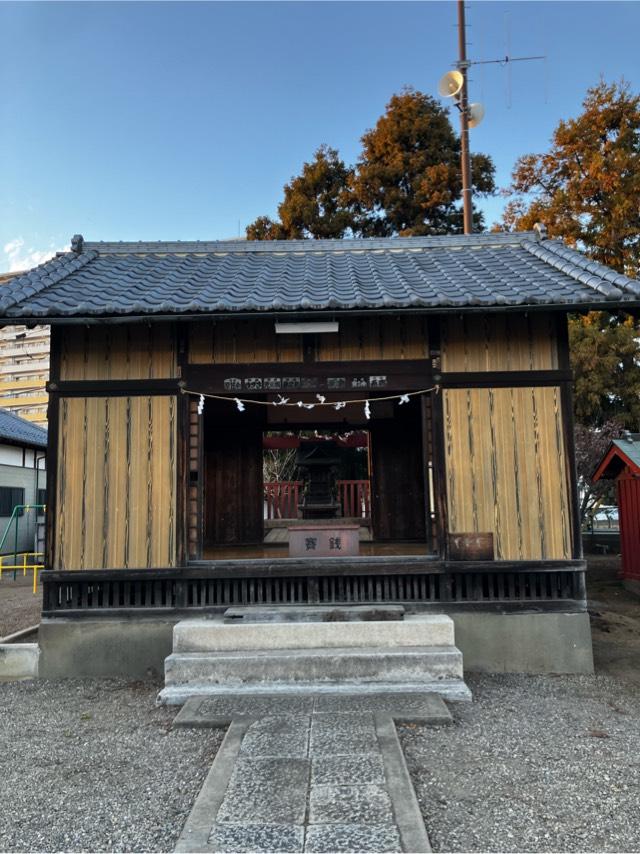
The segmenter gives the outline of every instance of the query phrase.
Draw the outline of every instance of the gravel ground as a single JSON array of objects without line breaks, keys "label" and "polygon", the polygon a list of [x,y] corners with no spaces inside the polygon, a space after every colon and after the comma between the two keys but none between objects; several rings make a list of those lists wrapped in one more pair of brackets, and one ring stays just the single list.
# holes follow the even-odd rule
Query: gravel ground
[{"label": "gravel ground", "polygon": [[40,586],[36,595],[33,594],[32,589],[33,580],[30,572],[25,577],[20,570],[14,582],[13,571],[4,571],[0,583],[0,638],[22,629],[35,625],[40,622],[42,606],[42,591]]},{"label": "gravel ground", "polygon": [[474,696],[474,703],[453,705],[455,723],[448,727],[432,728],[407,726],[400,728],[400,736],[434,851],[539,852],[638,852],[640,848],[640,695],[634,683],[605,676],[565,676],[479,675],[466,678]]},{"label": "gravel ground", "polygon": [[39,681],[0,684],[0,773],[2,801],[0,812],[0,851],[172,851],[224,734],[215,730],[171,730],[171,723],[177,710],[154,707],[158,684],[109,681],[80,680],[60,682]]},{"label": "gravel ground", "polygon": [[589,601],[595,666],[598,671],[623,680],[633,682],[640,690],[640,598],[626,590],[622,585],[617,575],[620,565],[619,557],[588,556],[587,588]]}]

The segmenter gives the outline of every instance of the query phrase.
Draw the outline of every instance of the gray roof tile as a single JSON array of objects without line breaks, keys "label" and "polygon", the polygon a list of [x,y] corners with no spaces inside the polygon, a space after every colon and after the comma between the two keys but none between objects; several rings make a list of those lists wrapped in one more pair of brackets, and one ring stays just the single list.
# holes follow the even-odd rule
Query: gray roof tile
[{"label": "gray roof tile", "polygon": [[39,426],[30,422],[7,410],[0,407],[0,442],[4,439],[31,447],[46,448],[47,444],[47,431]]},{"label": "gray roof tile", "polygon": [[640,283],[599,265],[556,240],[540,240],[532,233],[486,233],[478,235],[333,241],[257,241],[141,243],[86,243],[75,239],[75,249],[7,282],[0,290],[0,317],[41,320],[49,319],[263,312],[392,309],[454,309],[540,306],[571,307],[580,306],[611,307],[640,302]]}]

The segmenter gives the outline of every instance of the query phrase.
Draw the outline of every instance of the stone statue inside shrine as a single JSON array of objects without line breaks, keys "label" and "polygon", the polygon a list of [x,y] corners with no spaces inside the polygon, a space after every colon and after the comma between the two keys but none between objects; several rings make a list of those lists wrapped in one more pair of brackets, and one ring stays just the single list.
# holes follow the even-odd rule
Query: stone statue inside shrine
[{"label": "stone statue inside shrine", "polygon": [[340,504],[336,497],[336,476],[340,458],[335,442],[328,441],[302,440],[296,459],[296,464],[302,472],[305,483],[303,499],[300,504],[300,510],[303,519],[317,519],[336,518],[340,513]]}]

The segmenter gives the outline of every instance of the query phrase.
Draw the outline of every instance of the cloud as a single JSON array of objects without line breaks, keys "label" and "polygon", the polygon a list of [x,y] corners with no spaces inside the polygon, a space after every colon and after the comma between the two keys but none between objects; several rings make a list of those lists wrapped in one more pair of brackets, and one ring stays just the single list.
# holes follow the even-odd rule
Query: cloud
[{"label": "cloud", "polygon": [[31,247],[26,248],[25,240],[21,237],[16,237],[5,244],[3,248],[4,256],[0,261],[0,264],[6,272],[16,272],[28,270],[51,259],[59,251],[65,251],[62,249],[54,248],[53,242],[49,249],[41,250]]}]

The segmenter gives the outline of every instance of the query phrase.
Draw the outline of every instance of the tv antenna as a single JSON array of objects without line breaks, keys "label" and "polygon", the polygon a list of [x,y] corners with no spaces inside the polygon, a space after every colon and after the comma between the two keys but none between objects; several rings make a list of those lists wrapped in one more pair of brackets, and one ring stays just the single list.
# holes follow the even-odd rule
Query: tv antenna
[{"label": "tv antenna", "polygon": [[458,22],[458,42],[459,56],[454,70],[444,75],[439,82],[438,90],[441,97],[452,97],[460,112],[461,132],[461,161],[464,234],[472,234],[472,203],[471,172],[469,142],[469,129],[479,126],[484,116],[484,106],[479,103],[469,103],[467,82],[468,70],[473,65],[499,64],[505,66],[513,62],[527,61],[545,59],[545,56],[512,57],[507,53],[504,57],[497,59],[471,61],[467,59],[466,44],[465,0],[457,0]]}]

